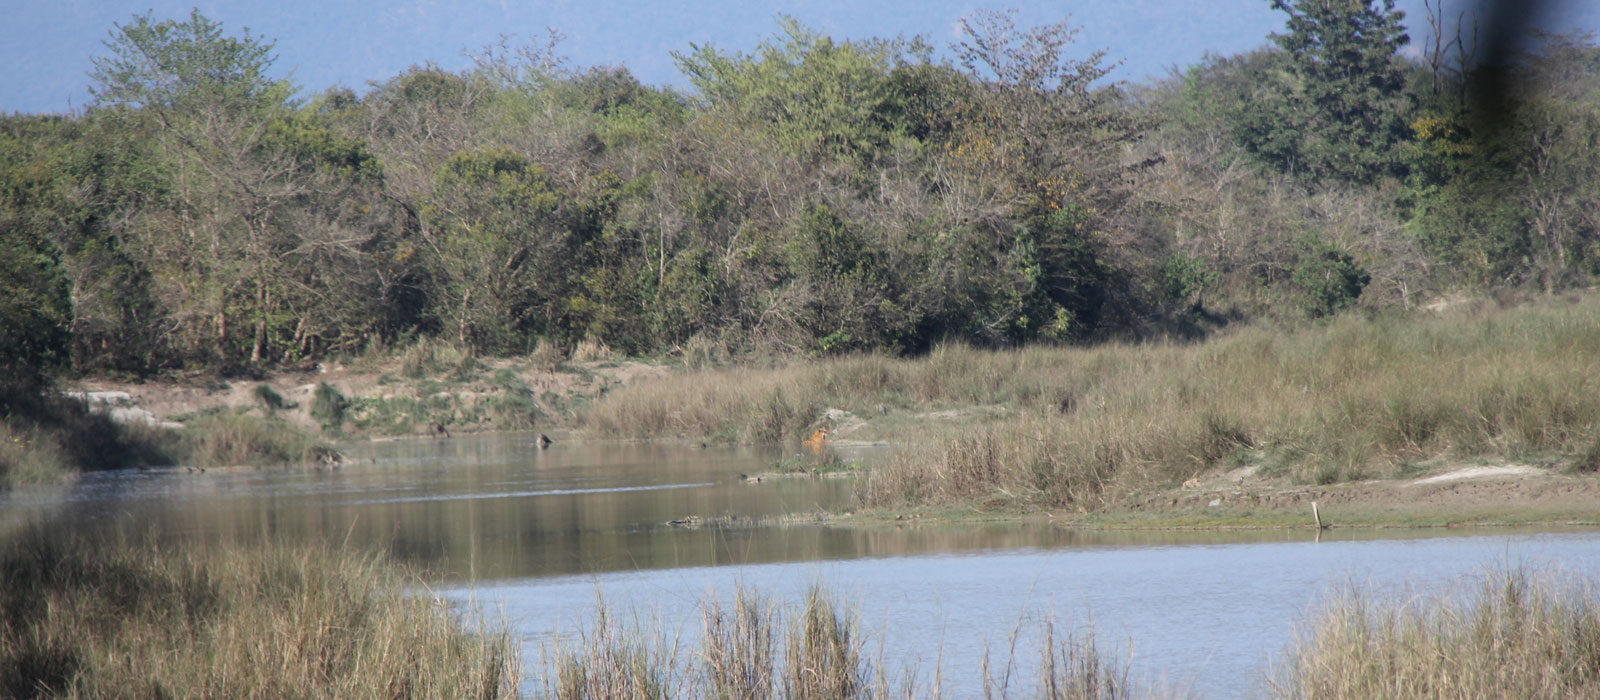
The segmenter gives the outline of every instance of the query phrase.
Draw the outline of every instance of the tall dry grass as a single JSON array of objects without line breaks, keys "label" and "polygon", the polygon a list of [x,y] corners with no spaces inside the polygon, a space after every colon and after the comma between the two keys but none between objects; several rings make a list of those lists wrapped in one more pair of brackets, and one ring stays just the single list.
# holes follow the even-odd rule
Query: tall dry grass
[{"label": "tall dry grass", "polygon": [[373,556],[328,550],[237,549],[214,553],[162,551],[131,545],[58,544],[30,536],[7,544],[0,553],[0,696],[24,698],[514,698],[519,666],[511,639],[506,633],[469,634],[442,601],[406,594],[407,580]]},{"label": "tall dry grass", "polygon": [[1044,384],[1072,400],[1055,407],[1021,404],[1014,418],[900,453],[886,468],[876,470],[861,492],[874,505],[983,499],[1095,508],[1124,490],[1175,484],[1224,464],[1256,464],[1307,483],[1392,476],[1409,464],[1442,457],[1564,461],[1593,452],[1600,411],[1600,302],[1576,303],[1451,316],[1368,319],[1349,315],[1329,325],[1288,333],[1253,327],[1197,346],[1127,345],[1081,350],[1025,350],[1054,358],[1032,371]]},{"label": "tall dry grass", "polygon": [[[946,345],[919,359],[855,357],[763,370],[744,368],[703,371],[615,390],[595,405],[587,417],[588,426],[612,434],[760,440],[793,439],[818,423],[829,406],[870,416],[878,403],[918,419],[923,429],[889,466],[875,470],[862,495],[873,506],[958,500],[985,500],[1093,508],[1123,490],[1175,484],[1225,464],[1254,463],[1307,483],[1390,476],[1410,464],[1440,457],[1536,459],[1544,463],[1600,452],[1600,299],[1504,309],[1486,308],[1451,313],[1370,318],[1350,314],[1327,324],[1293,330],[1259,327],[1240,329],[1198,344],[1153,343],[986,351]],[[983,406],[1006,417],[953,430],[935,412]],[[1598,456],[1575,465],[1600,464]]]},{"label": "tall dry grass", "polygon": [[1462,599],[1441,598],[1407,603],[1379,602],[1356,592],[1348,592],[1312,623],[1311,633],[1296,646],[1275,683],[1273,697],[1288,700],[1396,700],[1452,698],[1480,700],[1550,700],[1600,697],[1600,607],[1593,586],[1585,582],[1536,577],[1520,570],[1488,573],[1475,595]]},{"label": "tall dry grass", "polygon": [[238,465],[286,464],[316,461],[329,455],[333,449],[318,437],[279,418],[226,412],[198,418],[182,429],[182,449],[177,451],[178,460],[185,464],[204,467]]},{"label": "tall dry grass", "polygon": [[[751,590],[741,588],[730,608],[715,602],[704,603],[702,632],[697,649],[682,649],[679,638],[662,635],[660,628],[638,622],[623,625],[602,600],[593,624],[575,642],[558,645],[546,659],[544,696],[564,700],[655,700],[669,698],[720,700],[837,700],[939,697],[938,681],[919,689],[914,678],[889,678],[882,662],[868,659],[859,621],[821,589],[813,587],[797,610],[781,610]],[[1053,700],[1124,700],[1151,695],[1135,689],[1125,666],[1095,648],[1093,636],[1061,638],[1050,621],[1040,629],[1042,643],[1033,688],[1014,688],[1011,681],[1017,658],[1006,658],[1003,678],[985,676],[982,691],[986,700],[1033,696]]]}]

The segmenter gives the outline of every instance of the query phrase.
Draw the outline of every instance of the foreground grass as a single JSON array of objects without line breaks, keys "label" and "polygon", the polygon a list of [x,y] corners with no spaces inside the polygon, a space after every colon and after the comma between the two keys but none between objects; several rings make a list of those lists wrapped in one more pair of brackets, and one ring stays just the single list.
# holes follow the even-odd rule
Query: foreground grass
[{"label": "foreground grass", "polygon": [[[1522,571],[1487,572],[1476,595],[1381,603],[1367,593],[1351,590],[1307,623],[1309,628],[1268,682],[1273,700],[1396,700],[1454,698],[1481,700],[1549,700],[1600,696],[1600,604],[1589,581],[1538,578]],[[706,602],[698,649],[681,649],[678,639],[620,624],[602,602],[595,623],[576,643],[557,648],[545,661],[543,695],[561,700],[643,698],[736,698],[747,700],[814,698],[938,698],[937,675],[930,686],[916,687],[914,679],[889,677],[882,661],[867,657],[857,620],[815,587],[798,610],[781,611],[750,590],[741,590],[731,608]],[[983,662],[982,695],[986,699],[1024,697],[1099,700],[1163,697],[1166,693],[1132,679],[1125,662],[1097,647],[1093,636],[1062,635],[1048,619],[1037,630],[1038,659]],[[1020,663],[1033,664],[1029,688],[1014,681]]]},{"label": "foreground grass", "polygon": [[[1244,328],[1199,344],[1111,344],[1089,348],[1036,348],[989,352],[948,345],[914,361],[858,356],[771,369],[736,368],[703,372],[616,389],[589,411],[587,426],[608,434],[764,441],[794,439],[823,423],[828,407],[871,416],[881,405],[889,419],[910,415],[901,438],[910,445],[866,480],[861,497],[871,507],[967,502],[1097,510],[1127,493],[1174,485],[1222,466],[1258,465],[1264,473],[1310,484],[1393,476],[1417,463],[1443,458],[1559,460],[1584,471],[1600,466],[1600,354],[1600,299],[1373,319],[1351,314],[1324,325],[1294,330]],[[953,425],[935,412],[981,408],[998,418]]]},{"label": "foreground grass", "polygon": [[160,552],[141,548],[77,544],[66,546],[26,538],[0,550],[0,696],[22,698],[514,698],[519,663],[508,635],[469,635],[441,602],[404,594],[404,579],[374,557],[324,550],[254,549],[207,553]]},{"label": "foreground grass", "polygon": [[1478,700],[1547,700],[1600,697],[1600,606],[1590,583],[1536,578],[1524,572],[1510,571],[1487,575],[1475,595],[1462,600],[1438,599],[1406,604],[1376,602],[1358,593],[1348,593],[1324,613],[1282,669],[1273,695],[1284,700],[1339,700],[1467,698]]},{"label": "foreground grass", "polygon": [[[124,545],[54,544],[31,535],[0,547],[0,697],[33,698],[516,698],[519,663],[510,633],[471,634],[442,602],[405,593],[406,579],[374,557],[322,549],[240,549],[203,553],[174,553]],[[1400,601],[1350,591],[1308,621],[1306,630],[1270,679],[1270,698],[1336,700],[1468,698],[1494,700],[1600,697],[1600,609],[1591,580],[1542,578],[1520,571],[1488,572],[1474,595]],[[706,602],[697,646],[689,649],[657,625],[625,624],[602,603],[594,623],[575,640],[547,649],[537,696],[564,700],[729,699],[753,700],[938,698],[940,678],[893,677],[881,657],[871,658],[858,618],[815,587],[797,609],[782,609],[749,590],[740,590],[732,606]],[[1019,697],[1106,700],[1168,696],[1130,676],[1127,661],[1096,646],[1095,637],[1060,633],[1048,618],[1036,631],[1037,658],[982,660],[981,695],[987,699]]]},{"label": "foreground grass", "polygon": [[[917,687],[913,678],[891,678],[880,658],[875,664],[865,652],[859,621],[819,588],[813,587],[799,610],[783,611],[748,589],[740,589],[731,610],[713,601],[703,604],[703,628],[698,650],[683,650],[675,639],[620,624],[602,601],[593,626],[574,644],[556,647],[545,661],[543,696],[563,700],[639,700],[655,698],[742,700],[865,700],[877,698],[938,698],[938,679],[929,687]],[[1015,658],[994,669],[984,660],[983,698],[992,699],[1022,696],[1061,700],[1115,700],[1154,696],[1135,691],[1126,666],[1096,648],[1093,637],[1059,636],[1052,621],[1041,624],[1036,687],[1024,693],[1012,685]]]}]

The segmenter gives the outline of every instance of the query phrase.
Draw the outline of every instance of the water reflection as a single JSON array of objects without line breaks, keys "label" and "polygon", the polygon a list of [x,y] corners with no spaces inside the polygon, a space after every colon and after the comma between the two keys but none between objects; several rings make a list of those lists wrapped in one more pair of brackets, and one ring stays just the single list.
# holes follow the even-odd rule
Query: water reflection
[{"label": "water reflection", "polygon": [[[771,446],[702,448],[692,446],[595,442],[561,439],[549,450],[539,450],[530,435],[485,435],[450,439],[363,443],[346,448],[354,463],[336,471],[276,469],[133,471],[92,474],[68,488],[23,490],[0,498],[0,536],[27,526],[58,536],[137,536],[190,547],[229,542],[329,542],[389,551],[441,581],[515,579],[628,570],[834,560],[945,552],[999,551],[1028,547],[1131,547],[1305,540],[1311,533],[1069,532],[1041,524],[911,525],[896,529],[803,525],[753,528],[679,528],[667,523],[687,516],[757,518],[849,508],[853,485],[849,479],[743,481],[739,475],[767,470],[786,453]],[[878,459],[882,452],[845,455],[851,459]]]},{"label": "water reflection", "polygon": [[[764,471],[787,453],[775,447],[705,448],[560,440],[549,450],[538,450],[533,436],[497,435],[353,445],[346,450],[354,462],[336,472],[299,469],[121,472],[93,474],[68,487],[20,490],[0,497],[0,538],[25,530],[61,537],[134,537],[191,547],[240,542],[322,542],[387,551],[425,570],[435,585],[508,609],[538,660],[537,645],[556,629],[576,626],[602,589],[613,602],[660,612],[673,625],[693,631],[695,604],[710,590],[727,597],[740,581],[793,601],[810,581],[823,580],[862,611],[865,623],[881,632],[887,658],[928,666],[944,658],[948,698],[977,694],[975,665],[986,643],[1001,643],[1012,630],[1053,610],[1071,625],[1092,614],[1104,640],[1135,644],[1134,662],[1149,677],[1164,675],[1215,698],[1249,695],[1266,661],[1286,644],[1295,621],[1319,594],[1342,578],[1435,586],[1506,558],[1533,565],[1555,562],[1593,572],[1600,539],[1595,533],[1487,535],[1457,531],[1334,531],[1315,543],[1312,531],[1208,532],[1071,532],[1043,524],[942,525],[912,521],[900,528],[806,525],[690,529],[668,524],[688,516],[758,518],[849,507],[851,480],[772,480],[750,485],[739,475]],[[870,460],[882,453],[845,455]]]},{"label": "water reflection", "polygon": [[[1177,544],[1063,546],[892,558],[691,568],[558,577],[459,587],[446,593],[505,615],[523,637],[526,690],[538,690],[549,644],[592,622],[597,597],[603,596],[615,619],[638,620],[649,631],[658,629],[692,655],[699,641],[702,600],[711,599],[728,606],[741,585],[795,610],[812,582],[821,582],[858,615],[866,635],[865,648],[892,673],[913,668],[922,688],[930,687],[938,670],[944,698],[983,697],[983,657],[990,651],[994,676],[1009,672],[1013,696],[1032,697],[1039,651],[1033,645],[1040,622],[1053,617],[1062,633],[1093,629],[1098,644],[1120,661],[1131,661],[1136,678],[1184,691],[1178,695],[1213,699],[1267,697],[1266,679],[1308,617],[1328,594],[1348,584],[1395,601],[1476,589],[1479,576],[1495,568],[1524,566],[1533,571],[1591,575],[1600,564],[1600,534],[1589,532],[1461,536],[1457,533],[1418,539]],[[1014,658],[1017,665],[1005,672],[1006,658]]]}]

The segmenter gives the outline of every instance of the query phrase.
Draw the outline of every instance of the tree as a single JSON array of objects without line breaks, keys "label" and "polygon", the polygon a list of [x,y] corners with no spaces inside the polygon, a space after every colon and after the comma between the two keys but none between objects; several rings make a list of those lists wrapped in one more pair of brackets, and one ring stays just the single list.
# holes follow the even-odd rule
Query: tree
[{"label": "tree", "polygon": [[1541,36],[1539,45],[1501,69],[1512,88],[1503,96],[1507,105],[1491,129],[1481,120],[1470,121],[1464,133],[1443,132],[1430,122],[1419,120],[1419,158],[1434,180],[1421,190],[1413,224],[1425,245],[1461,281],[1489,285],[1536,282],[1546,294],[1569,285],[1589,285],[1600,270],[1600,197],[1594,184],[1600,174],[1595,154],[1600,146],[1600,47],[1589,36]]},{"label": "tree", "polygon": [[568,231],[556,217],[560,199],[542,170],[521,153],[486,149],[456,153],[436,177],[435,189],[420,210],[434,312],[461,344],[477,349],[505,350],[530,325],[548,325],[560,303],[560,285],[570,271],[563,268],[570,257]]},{"label": "tree", "polygon": [[1287,32],[1271,36],[1288,57],[1287,72],[1276,75],[1261,103],[1245,107],[1241,145],[1278,169],[1319,179],[1365,183],[1399,172],[1398,146],[1409,137],[1405,119],[1404,75],[1396,55],[1410,41],[1401,23],[1405,13],[1394,9],[1394,0],[1272,0],[1272,7],[1287,14]]},{"label": "tree", "polygon": [[1112,68],[1104,63],[1105,51],[1095,51],[1082,60],[1066,56],[1078,30],[1063,22],[1024,30],[1016,29],[1010,12],[983,12],[961,22],[966,40],[955,48],[960,63],[977,86],[967,103],[957,103],[959,130],[947,150],[952,159],[990,200],[972,213],[972,218],[1004,217],[1012,223],[1021,274],[1036,288],[1017,327],[1031,335],[1062,339],[1080,336],[1100,323],[1120,250],[1133,248],[1113,236],[1133,194],[1133,174],[1148,163],[1128,162],[1125,149],[1141,140],[1150,124],[1128,108],[1119,85],[1097,85]]},{"label": "tree", "polygon": [[267,76],[273,61],[273,44],[251,35],[247,28],[239,38],[224,36],[220,23],[209,20],[196,7],[186,23],[173,20],[155,21],[152,13],[137,15],[129,25],[116,25],[105,44],[111,55],[93,58],[91,94],[99,105],[121,105],[152,110],[168,121],[189,110],[211,110],[221,106],[239,107],[268,106],[282,101],[289,92],[287,83]]},{"label": "tree", "polygon": [[691,53],[673,53],[678,66],[709,104],[729,107],[753,122],[769,124],[782,149],[804,158],[841,157],[865,160],[885,146],[899,125],[885,115],[894,111],[888,74],[922,49],[920,44],[892,41],[837,42],[789,17],[780,19],[781,36],[763,41],[756,55],[726,54],[709,45],[691,45]]},{"label": "tree", "polygon": [[71,312],[67,281],[62,272],[58,254],[51,243],[21,225],[8,206],[0,212],[0,329],[0,372],[12,379],[65,365],[69,348],[68,320]]},{"label": "tree", "polygon": [[118,25],[105,44],[110,53],[94,60],[96,112],[108,119],[155,120],[172,193],[166,211],[150,211],[141,230],[151,265],[162,284],[158,292],[195,352],[209,343],[214,360],[255,364],[292,355],[306,340],[305,308],[319,300],[306,298],[303,255],[326,249],[328,217],[313,213],[308,200],[324,194],[337,201],[340,189],[378,172],[376,162],[361,144],[336,136],[315,113],[298,113],[290,101],[293,85],[270,76],[273,44],[245,31],[239,38],[225,35],[220,25],[194,10],[186,21],[157,21],[148,13],[125,25]]}]

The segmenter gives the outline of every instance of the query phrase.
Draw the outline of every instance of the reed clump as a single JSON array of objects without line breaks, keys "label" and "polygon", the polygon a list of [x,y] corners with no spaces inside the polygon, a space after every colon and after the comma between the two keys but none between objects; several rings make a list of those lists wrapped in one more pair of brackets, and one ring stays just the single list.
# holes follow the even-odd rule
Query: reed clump
[{"label": "reed clump", "polygon": [[[651,700],[662,698],[733,700],[858,700],[939,697],[938,682],[918,688],[917,679],[889,677],[880,658],[876,663],[868,659],[859,620],[819,587],[813,586],[798,609],[784,611],[750,589],[740,589],[731,607],[710,600],[702,605],[703,623],[696,650],[683,648],[681,638],[641,632],[650,625],[622,624],[602,600],[594,624],[573,643],[558,644],[545,663],[543,696],[565,700]],[[1066,700],[1123,700],[1152,696],[1134,688],[1126,666],[1096,649],[1092,635],[1060,637],[1050,621],[1041,628],[1039,661],[1031,688],[1020,696]],[[983,678],[983,696],[988,700],[1019,696],[1012,672],[1019,659],[1007,658],[1004,673]]]},{"label": "reed clump", "polygon": [[405,594],[406,578],[374,556],[324,549],[261,548],[174,552],[133,545],[56,544],[33,536],[6,545],[0,553],[0,696],[28,698],[133,698],[515,698],[519,666],[513,640],[505,632],[471,634],[442,601]]},{"label": "reed clump", "polygon": [[333,448],[316,436],[281,419],[227,411],[196,418],[182,429],[182,448],[179,453],[182,463],[197,466],[263,465],[313,462],[333,455]]},{"label": "reed clump", "polygon": [[1311,633],[1297,644],[1274,684],[1274,698],[1334,700],[1469,698],[1477,700],[1547,700],[1600,697],[1600,608],[1593,586],[1586,582],[1537,577],[1515,570],[1487,574],[1475,594],[1462,598],[1439,598],[1412,603],[1382,602],[1355,592],[1346,593],[1313,621]]},{"label": "reed clump", "polygon": [[[1222,466],[1260,465],[1267,473],[1310,484],[1391,476],[1412,464],[1440,458],[1522,459],[1550,464],[1591,455],[1600,423],[1600,358],[1588,349],[1600,346],[1600,298],[1509,308],[1478,308],[1439,314],[1375,317],[1347,315],[1324,324],[1293,329],[1253,327],[1234,330],[1200,343],[1115,343],[1086,348],[1029,348],[989,351],[945,345],[920,358],[851,357],[766,369],[738,368],[703,371],[617,389],[592,407],[587,424],[604,432],[627,435],[793,439],[821,421],[826,408],[839,407],[867,417],[891,410],[911,447],[873,474],[862,494],[870,506],[969,500],[1093,508],[1125,491],[1176,484]],[[952,421],[949,415],[975,415],[981,407],[993,419]]]},{"label": "reed clump", "polygon": [[875,686],[864,658],[856,621],[819,588],[813,586],[802,609],[786,621],[779,610],[748,589],[740,589],[731,611],[709,600],[703,607],[703,631],[698,652],[686,655],[675,639],[643,634],[638,623],[625,628],[603,601],[599,604],[595,622],[574,645],[557,646],[553,659],[554,673],[546,673],[545,695],[563,700],[642,700],[660,698],[715,698],[719,700],[849,700],[887,695],[884,678]]}]

